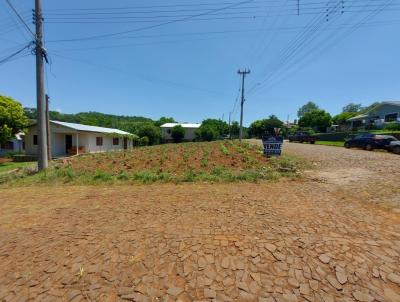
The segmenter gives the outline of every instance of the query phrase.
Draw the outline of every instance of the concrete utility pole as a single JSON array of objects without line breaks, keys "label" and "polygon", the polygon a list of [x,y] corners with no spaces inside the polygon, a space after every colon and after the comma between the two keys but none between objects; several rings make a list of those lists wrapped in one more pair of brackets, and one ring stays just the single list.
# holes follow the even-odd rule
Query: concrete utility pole
[{"label": "concrete utility pole", "polygon": [[44,85],[44,65],[43,60],[45,55],[45,51],[43,47],[42,18],[42,13],[41,0],[35,0],[35,19],[36,31],[35,42],[36,46],[35,50],[36,54],[36,71],[37,93],[37,120],[38,142],[38,167],[39,171],[43,170],[48,168],[48,154],[47,149],[48,145],[47,134],[46,127],[47,129],[46,116],[46,105]]},{"label": "concrete utility pole", "polygon": [[244,87],[245,82],[245,78],[247,74],[250,74],[250,70],[246,70],[246,69],[243,71],[239,70],[238,73],[242,77],[241,102],[241,106],[240,125],[240,129],[239,138],[240,142],[242,141],[243,133],[243,108],[245,100],[244,95],[245,88]]},{"label": "concrete utility pole", "polygon": [[232,138],[231,135],[232,137],[231,130],[231,116],[232,112],[229,112],[229,123],[228,121],[229,129],[229,139],[233,139]]}]

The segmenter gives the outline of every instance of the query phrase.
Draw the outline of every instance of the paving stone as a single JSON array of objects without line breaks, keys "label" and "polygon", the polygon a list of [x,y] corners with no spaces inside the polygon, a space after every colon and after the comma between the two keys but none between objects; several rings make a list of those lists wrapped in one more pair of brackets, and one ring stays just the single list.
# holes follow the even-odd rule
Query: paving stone
[{"label": "paving stone", "polygon": [[400,285],[400,275],[392,273],[391,273],[387,275],[387,279],[392,282],[397,284]]},{"label": "paving stone", "polygon": [[167,292],[168,294],[176,297],[177,296],[183,292],[184,290],[183,288],[174,286],[172,286],[168,288]]},{"label": "paving stone", "polygon": [[204,297],[207,298],[216,298],[216,296],[217,296],[215,291],[211,289],[207,288],[205,288],[204,291]]},{"label": "paving stone", "polygon": [[356,291],[352,293],[353,297],[358,301],[363,302],[370,302],[374,301],[374,297],[368,294],[364,293],[360,291]]},{"label": "paving stone", "polygon": [[319,257],[320,261],[326,264],[328,264],[330,262],[331,258],[326,254],[321,254]]}]

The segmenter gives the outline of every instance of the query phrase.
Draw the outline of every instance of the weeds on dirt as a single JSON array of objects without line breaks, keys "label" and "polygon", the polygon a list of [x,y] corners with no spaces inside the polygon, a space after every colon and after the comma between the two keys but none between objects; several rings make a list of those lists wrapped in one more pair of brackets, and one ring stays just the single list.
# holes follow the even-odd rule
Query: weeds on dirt
[{"label": "weeds on dirt", "polygon": [[140,183],[169,182],[177,183],[184,182],[235,182],[239,181],[254,182],[260,180],[274,180],[283,177],[297,177],[300,171],[305,167],[305,163],[297,158],[289,156],[284,156],[273,158],[264,158],[259,147],[246,143],[230,142],[190,143],[144,147],[129,151],[104,154],[90,154],[60,162],[53,163],[51,167],[45,171],[36,174],[21,172],[0,177],[0,183],[13,185],[26,184],[66,184],[64,183],[95,185],[104,183],[109,184]]}]

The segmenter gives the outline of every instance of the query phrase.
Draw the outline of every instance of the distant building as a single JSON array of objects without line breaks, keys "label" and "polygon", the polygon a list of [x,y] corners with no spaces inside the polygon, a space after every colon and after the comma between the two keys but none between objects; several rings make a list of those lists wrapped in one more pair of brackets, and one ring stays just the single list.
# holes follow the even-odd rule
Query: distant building
[{"label": "distant building", "polygon": [[185,130],[184,142],[185,141],[192,141],[196,138],[195,133],[195,132],[201,125],[202,124],[192,123],[167,123],[160,126],[161,129],[162,139],[166,141],[170,141],[173,140],[172,135],[171,137],[172,129],[172,128],[178,125],[182,126]]},{"label": "distant building", "polygon": [[386,123],[400,123],[400,101],[392,101],[390,102],[383,102],[379,104],[367,112],[348,119],[349,122],[351,122],[351,128],[367,128],[372,126],[378,128],[383,128]]},{"label": "distant building", "polygon": [[7,154],[8,153],[22,153],[24,150],[24,140],[23,142],[24,133],[22,132],[18,133],[17,133],[13,139],[3,144],[0,144],[0,156],[3,156]]},{"label": "distant building", "polygon": [[[127,132],[117,129],[107,128],[55,121],[50,121],[51,143],[51,152],[53,157],[59,157],[84,153],[100,152],[132,148],[133,144],[132,137],[133,135]],[[38,137],[37,124],[28,127],[28,132],[25,137],[25,150],[27,155],[32,155],[36,156],[38,153]]]}]

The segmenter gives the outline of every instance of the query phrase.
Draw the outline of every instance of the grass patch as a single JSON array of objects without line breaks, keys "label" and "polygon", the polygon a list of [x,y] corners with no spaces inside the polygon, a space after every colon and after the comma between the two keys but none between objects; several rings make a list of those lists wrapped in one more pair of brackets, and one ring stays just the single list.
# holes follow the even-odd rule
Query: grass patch
[{"label": "grass patch", "polygon": [[34,167],[36,164],[36,162],[11,162],[13,161],[9,162],[0,163],[0,173],[8,172],[8,171],[21,168],[30,167],[30,166]]},{"label": "grass patch", "polygon": [[316,141],[315,144],[318,145],[334,146],[337,147],[344,147],[344,142],[340,141]]},{"label": "grass patch", "polygon": [[304,166],[304,162],[295,157],[285,156],[270,158],[264,157],[260,151],[259,147],[250,144],[242,145],[237,142],[224,143],[218,142],[208,142],[206,143],[191,143],[144,147],[129,151],[97,154],[90,154],[65,160],[61,162],[53,162],[50,168],[43,172],[32,174],[22,171],[15,173],[9,173],[0,177],[0,182],[12,185],[28,184],[73,184],[96,185],[100,183],[113,184],[169,182],[175,183],[186,182],[236,182],[240,181],[253,182],[260,180],[274,180],[283,177],[293,178],[299,175]]}]

